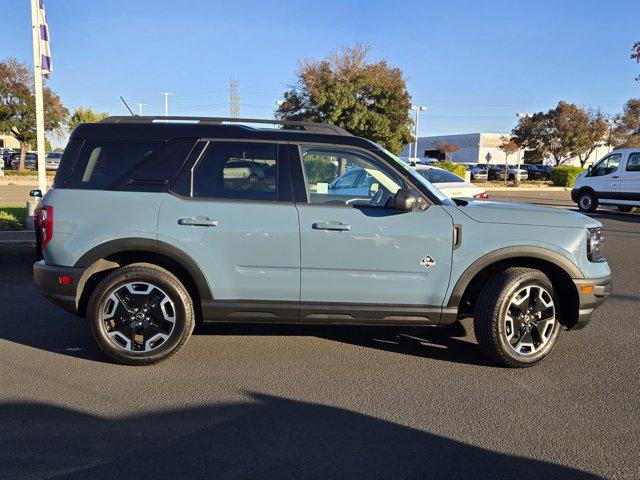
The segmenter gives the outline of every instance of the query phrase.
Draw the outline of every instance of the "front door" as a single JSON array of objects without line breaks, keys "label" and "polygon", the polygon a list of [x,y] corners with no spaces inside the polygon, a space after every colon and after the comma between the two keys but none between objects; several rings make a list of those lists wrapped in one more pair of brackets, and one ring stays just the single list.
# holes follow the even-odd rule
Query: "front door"
[{"label": "front door", "polygon": [[607,199],[613,199],[617,198],[620,188],[620,175],[619,168],[622,158],[622,154],[618,153],[614,153],[607,156],[593,166],[588,176],[590,178],[589,183],[596,192],[598,198],[601,202],[605,203]]},{"label": "front door", "polygon": [[[290,309],[291,317],[297,317],[300,280],[300,260],[298,214],[289,194],[291,187],[290,173],[286,157],[286,147],[267,142],[216,141],[210,141],[175,187],[181,192],[167,195],[160,209],[158,227],[158,240],[176,246],[191,257],[202,269],[212,289],[214,304],[231,311],[236,300],[238,305],[246,304],[248,300],[259,302],[281,302]],[[257,311],[273,320],[272,312],[256,307]],[[259,319],[255,313],[252,318]]]},{"label": "front door", "polygon": [[[398,189],[405,186],[405,180],[381,160],[369,152],[352,148],[303,146],[299,149],[308,201],[296,203],[300,220],[301,252],[301,320],[331,319],[348,323],[351,317],[358,318],[367,315],[362,306],[373,306],[368,315],[383,322],[393,317],[397,322],[409,318],[421,318],[421,313],[412,314],[411,307],[433,307],[434,313],[441,306],[449,281],[453,231],[452,219],[440,206],[432,205],[422,211],[400,212],[393,208],[393,198]],[[367,188],[352,195],[336,195],[328,188],[340,175],[341,170],[347,172],[351,170],[363,172],[374,179]],[[386,311],[390,314],[385,317],[377,316],[376,311]]]}]

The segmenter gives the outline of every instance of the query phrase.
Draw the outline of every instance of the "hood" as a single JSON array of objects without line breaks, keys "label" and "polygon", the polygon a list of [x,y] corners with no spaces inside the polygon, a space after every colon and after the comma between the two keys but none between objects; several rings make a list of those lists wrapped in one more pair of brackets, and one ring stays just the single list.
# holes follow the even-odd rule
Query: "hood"
[{"label": "hood", "polygon": [[489,201],[469,201],[467,205],[459,207],[459,210],[477,222],[487,223],[515,224],[574,228],[584,228],[601,226],[600,222],[580,213],[558,208],[542,207],[530,204],[518,204]]}]

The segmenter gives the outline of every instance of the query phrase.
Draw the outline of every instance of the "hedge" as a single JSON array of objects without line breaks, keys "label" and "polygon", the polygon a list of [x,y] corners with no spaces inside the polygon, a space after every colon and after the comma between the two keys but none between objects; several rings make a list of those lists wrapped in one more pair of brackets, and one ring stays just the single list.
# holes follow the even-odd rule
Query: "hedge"
[{"label": "hedge", "polygon": [[558,166],[553,169],[551,173],[551,181],[554,186],[573,187],[575,181],[578,176],[585,171],[581,168],[576,166]]},{"label": "hedge", "polygon": [[432,165],[434,166],[449,171],[455,174],[464,179],[467,170],[466,166],[452,162],[448,161],[444,161],[442,162],[437,162]]}]

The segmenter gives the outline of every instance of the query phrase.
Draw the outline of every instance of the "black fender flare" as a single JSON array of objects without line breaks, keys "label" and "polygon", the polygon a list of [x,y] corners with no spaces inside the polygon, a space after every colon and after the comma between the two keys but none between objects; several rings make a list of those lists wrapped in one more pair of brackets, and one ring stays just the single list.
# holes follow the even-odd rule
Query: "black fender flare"
[{"label": "black fender flare", "polygon": [[184,251],[168,243],[148,238],[124,238],[107,241],[92,248],[82,255],[74,264],[74,268],[83,268],[88,269],[98,261],[115,254],[136,251],[155,253],[168,257],[186,270],[193,280],[198,291],[201,300],[213,300],[212,290],[203,271],[194,259]]},{"label": "black fender flare", "polygon": [[504,260],[515,259],[532,259],[543,260],[554,264],[562,269],[566,274],[575,279],[581,279],[585,277],[577,266],[570,260],[558,253],[541,247],[527,246],[516,246],[499,249],[484,255],[478,259],[468,267],[458,279],[449,299],[447,306],[457,308],[467,287],[476,275],[485,268],[493,264]]}]

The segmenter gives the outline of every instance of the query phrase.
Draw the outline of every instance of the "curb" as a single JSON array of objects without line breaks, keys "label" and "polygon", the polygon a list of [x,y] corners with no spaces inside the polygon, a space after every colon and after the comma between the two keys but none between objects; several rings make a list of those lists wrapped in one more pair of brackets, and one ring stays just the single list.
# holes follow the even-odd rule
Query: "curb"
[{"label": "curb", "polygon": [[9,245],[7,244],[18,245],[20,244],[25,245],[35,245],[35,232],[27,230],[17,230],[15,231],[0,231],[0,245]]},{"label": "curb", "polygon": [[486,191],[516,191],[539,192],[570,192],[572,188],[570,187],[490,187],[485,187],[478,185],[481,188],[485,188]]}]

